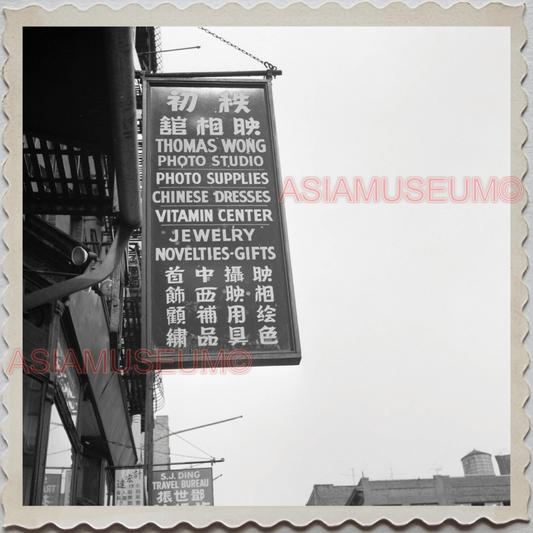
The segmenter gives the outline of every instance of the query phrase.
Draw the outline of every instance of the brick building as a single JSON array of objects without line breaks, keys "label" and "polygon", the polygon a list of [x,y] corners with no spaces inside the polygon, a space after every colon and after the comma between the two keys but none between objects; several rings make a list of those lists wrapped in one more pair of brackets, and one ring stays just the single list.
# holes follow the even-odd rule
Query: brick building
[{"label": "brick building", "polygon": [[497,476],[488,467],[487,459],[488,454],[474,450],[462,459],[466,476],[456,477],[436,475],[431,478],[425,479],[371,480],[363,476],[356,486],[315,485],[306,506],[390,506],[413,505],[434,505],[438,506],[467,505],[481,506],[486,505],[510,505],[510,478],[507,467],[510,462],[510,456],[498,456],[498,464],[505,464],[504,469],[500,469],[501,475]]}]

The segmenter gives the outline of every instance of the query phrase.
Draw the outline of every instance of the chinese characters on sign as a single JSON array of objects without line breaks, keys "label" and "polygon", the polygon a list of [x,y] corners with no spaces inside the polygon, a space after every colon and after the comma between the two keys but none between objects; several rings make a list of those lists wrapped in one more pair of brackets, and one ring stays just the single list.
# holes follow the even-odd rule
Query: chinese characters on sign
[{"label": "chinese characters on sign", "polygon": [[117,469],[115,472],[115,506],[142,506],[144,501],[143,495],[144,487],[144,477],[142,468],[128,468],[123,469]]},{"label": "chinese characters on sign", "polygon": [[147,289],[148,340],[152,349],[174,354],[178,364],[192,360],[192,354],[207,350],[215,354],[239,349],[247,351],[260,364],[296,364],[300,359],[286,241],[279,198],[280,190],[270,104],[269,82],[192,82],[163,80],[155,76],[147,79],[145,87],[145,199],[147,227],[145,249],[147,265]]},{"label": "chinese characters on sign", "polygon": [[193,468],[185,470],[154,471],[152,485],[152,499],[154,505],[163,506],[210,506],[214,505],[212,472],[211,468]]}]

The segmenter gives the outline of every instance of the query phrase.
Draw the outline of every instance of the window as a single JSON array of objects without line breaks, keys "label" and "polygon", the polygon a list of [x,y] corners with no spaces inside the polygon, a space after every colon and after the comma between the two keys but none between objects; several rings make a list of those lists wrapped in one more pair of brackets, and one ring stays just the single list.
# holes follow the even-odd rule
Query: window
[{"label": "window", "polygon": [[[76,355],[73,350],[69,350],[66,337],[62,329],[60,329],[58,341],[57,374],[57,383],[65,401],[74,426],[76,426],[78,414],[80,391],[80,387],[79,378],[75,367]],[[64,368],[64,372],[59,372]]]},{"label": "window", "polygon": [[78,481],[78,504],[85,505],[98,505],[100,500],[101,480],[101,464],[102,462],[100,458],[84,455],[80,461]]},{"label": "window", "polygon": [[64,426],[57,407],[53,404],[51,416],[47,450],[42,505],[48,506],[67,505],[71,505],[71,491],[73,467],[75,463],[75,452],[73,448],[67,432]]},{"label": "window", "polygon": [[60,326],[58,334],[57,347],[56,382],[55,402],[51,410],[43,487],[42,505],[74,505],[72,490],[75,480],[75,475],[78,453],[81,448],[80,441],[77,430],[81,388],[75,366],[76,354],[68,348],[68,343],[64,332]]}]

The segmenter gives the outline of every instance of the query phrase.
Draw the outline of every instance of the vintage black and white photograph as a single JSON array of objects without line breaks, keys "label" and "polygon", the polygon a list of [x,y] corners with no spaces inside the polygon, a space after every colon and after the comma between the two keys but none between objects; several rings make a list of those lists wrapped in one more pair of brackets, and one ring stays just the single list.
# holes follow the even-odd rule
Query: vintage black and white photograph
[{"label": "vintage black and white photograph", "polygon": [[526,202],[519,102],[512,100],[519,82],[515,64],[522,33],[517,12],[495,25],[496,6],[473,24],[315,24],[258,23],[243,15],[244,23],[180,21],[179,14],[146,27],[140,17],[81,24],[75,16],[66,23],[23,23],[20,27],[21,112],[16,164],[20,206],[18,224],[20,341],[12,341],[4,368],[12,383],[19,379],[20,445],[13,455],[20,463],[19,502],[12,523],[37,528],[51,505],[66,528],[79,522],[67,507],[95,507],[96,524],[132,520],[170,524],[205,516],[199,525],[225,519],[224,508],[277,508],[277,518],[300,512],[311,521],[328,507],[368,524],[386,515],[441,520],[450,515],[468,523],[484,516],[497,523],[526,515],[522,406],[525,321],[523,317],[523,208]]}]

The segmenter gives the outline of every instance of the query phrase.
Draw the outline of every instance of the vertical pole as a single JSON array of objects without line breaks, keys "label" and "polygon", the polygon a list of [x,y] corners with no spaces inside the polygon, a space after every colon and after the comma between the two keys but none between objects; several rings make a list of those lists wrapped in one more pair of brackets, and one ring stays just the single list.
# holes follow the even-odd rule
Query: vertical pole
[{"label": "vertical pole", "polygon": [[[147,116],[149,87],[147,80],[143,77],[142,106],[142,140],[143,166],[142,174],[147,181],[142,188],[142,214],[145,222],[142,229],[142,257],[141,270],[142,274],[141,293],[141,323],[142,349],[151,356],[152,345],[150,301],[151,295],[151,268],[148,259],[150,243],[150,226],[148,212],[149,199],[147,197],[147,190],[149,177],[147,170],[148,152],[146,142],[148,128],[147,124],[148,120]],[[145,442],[144,459],[147,494],[147,505],[154,505],[151,491],[153,478],[153,444],[154,422],[154,391],[155,377],[153,368],[148,360],[150,370],[146,377],[145,418]]]},{"label": "vertical pole", "polygon": [[151,487],[152,489],[153,471],[153,442],[154,420],[153,400],[154,384],[154,372],[150,371],[147,375],[146,388],[145,415],[145,442],[144,451],[145,455],[144,459],[146,480],[147,480],[147,496],[149,506],[153,505]]},{"label": "vertical pole", "polygon": [[[146,486],[146,503],[149,507],[153,504],[151,492],[153,475],[153,435],[154,423],[153,410],[154,376],[152,367],[146,376],[145,407],[144,463]],[[148,226],[145,222],[142,231],[141,278],[141,347],[145,350],[151,350],[151,332],[148,325],[150,318],[148,299],[149,295],[150,271],[147,258],[149,244],[148,231]],[[147,177],[147,149],[145,141],[147,132],[147,96],[149,89],[146,79],[143,79],[142,126],[142,175]],[[146,187],[142,189],[142,214],[145,221],[147,221],[148,203]]]}]

